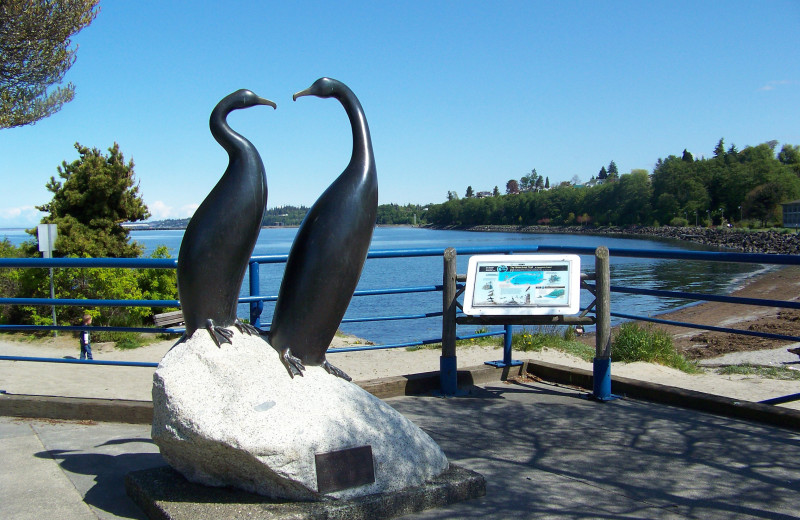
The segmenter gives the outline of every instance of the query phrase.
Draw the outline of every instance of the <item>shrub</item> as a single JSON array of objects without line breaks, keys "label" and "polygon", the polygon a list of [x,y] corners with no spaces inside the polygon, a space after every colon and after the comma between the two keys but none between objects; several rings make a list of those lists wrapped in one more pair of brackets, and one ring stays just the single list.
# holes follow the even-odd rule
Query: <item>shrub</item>
[{"label": "shrub", "polygon": [[691,373],[700,371],[695,364],[688,361],[680,354],[676,350],[673,344],[671,336],[661,329],[655,329],[651,326],[642,326],[634,322],[626,322],[620,326],[612,343],[611,354],[613,361],[632,362],[641,361],[660,364]]}]

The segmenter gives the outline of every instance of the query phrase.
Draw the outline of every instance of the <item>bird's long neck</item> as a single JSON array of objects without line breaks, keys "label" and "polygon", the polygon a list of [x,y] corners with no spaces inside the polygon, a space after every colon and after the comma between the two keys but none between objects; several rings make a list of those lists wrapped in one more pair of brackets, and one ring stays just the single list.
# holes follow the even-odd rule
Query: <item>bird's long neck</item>
[{"label": "bird's long neck", "polygon": [[231,129],[227,122],[227,116],[232,110],[231,108],[218,106],[212,111],[209,124],[211,132],[216,141],[227,151],[231,159],[242,154],[253,146],[249,141],[242,136]]},{"label": "bird's long neck", "polygon": [[373,154],[370,134],[365,115],[360,103],[354,94],[348,89],[336,94],[337,99],[341,102],[350,121],[353,137],[353,149],[350,164],[361,163],[364,167],[361,174],[366,175],[373,163]]}]

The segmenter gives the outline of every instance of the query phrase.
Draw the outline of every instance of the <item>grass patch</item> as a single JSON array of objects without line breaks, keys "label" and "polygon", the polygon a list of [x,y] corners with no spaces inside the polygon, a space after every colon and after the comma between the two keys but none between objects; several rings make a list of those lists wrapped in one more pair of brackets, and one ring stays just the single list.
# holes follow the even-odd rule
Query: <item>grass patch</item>
[{"label": "grass patch", "polygon": [[93,343],[110,342],[115,342],[115,349],[124,350],[129,350],[138,348],[152,343],[154,339],[138,333],[126,332],[93,332],[91,338]]},{"label": "grass patch", "polygon": [[[564,328],[553,325],[544,325],[532,330],[525,329],[512,335],[512,350],[527,352],[528,351],[540,351],[545,347],[561,351],[587,361],[594,359],[595,349],[576,340],[576,335],[573,327]],[[456,341],[456,348],[466,346],[490,346],[496,348],[502,347],[502,336],[487,336]],[[425,349],[441,350],[441,343],[405,347],[409,351],[415,351]],[[488,332],[484,327],[475,331],[475,335]]]},{"label": "grass patch", "polygon": [[[486,337],[473,338],[456,341],[456,348],[467,346],[487,346],[500,347],[502,343],[502,336],[484,336]],[[441,350],[442,346],[440,342],[421,345],[416,345],[405,347],[406,351],[431,350]],[[488,329],[484,328],[480,328],[475,331],[474,334],[480,334],[488,332]]]},{"label": "grass patch", "polygon": [[748,364],[742,364],[718,368],[715,372],[722,375],[745,375],[754,376],[762,378],[782,380],[796,380],[800,381],[800,371],[791,369],[784,367],[774,367],[760,366]]},{"label": "grass patch", "polygon": [[586,361],[591,361],[595,355],[595,348],[575,340],[575,335],[573,327],[566,327],[562,333],[557,326],[545,325],[547,326],[540,326],[535,330],[531,330],[525,329],[521,332],[513,335],[512,340],[512,349],[519,351],[540,351],[545,347],[560,351],[579,358]]},{"label": "grass patch", "polygon": [[627,322],[620,326],[612,343],[611,352],[612,361],[633,362],[640,361],[659,364],[670,367],[689,373],[699,373],[703,371],[695,363],[690,361],[676,351],[671,336],[664,331],[650,326],[642,326],[633,322]]}]

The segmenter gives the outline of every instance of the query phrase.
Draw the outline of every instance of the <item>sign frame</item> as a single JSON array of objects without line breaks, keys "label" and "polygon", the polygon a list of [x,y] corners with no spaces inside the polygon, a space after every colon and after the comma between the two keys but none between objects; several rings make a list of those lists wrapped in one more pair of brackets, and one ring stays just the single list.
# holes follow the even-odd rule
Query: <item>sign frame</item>
[{"label": "sign frame", "polygon": [[521,255],[473,255],[469,260],[463,307],[464,314],[475,316],[490,315],[511,316],[560,315],[573,315],[580,312],[580,256],[571,254],[525,254]]}]

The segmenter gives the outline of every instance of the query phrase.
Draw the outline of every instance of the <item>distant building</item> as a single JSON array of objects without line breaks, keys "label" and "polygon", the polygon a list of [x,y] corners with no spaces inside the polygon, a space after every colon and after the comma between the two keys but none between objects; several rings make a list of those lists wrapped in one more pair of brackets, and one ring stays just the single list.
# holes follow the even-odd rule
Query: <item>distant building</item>
[{"label": "distant building", "polygon": [[476,195],[477,198],[485,198],[490,197],[492,196],[492,192],[488,191],[478,191]]},{"label": "distant building", "polygon": [[782,203],[783,217],[783,227],[794,228],[800,227],[800,200],[790,202]]}]

